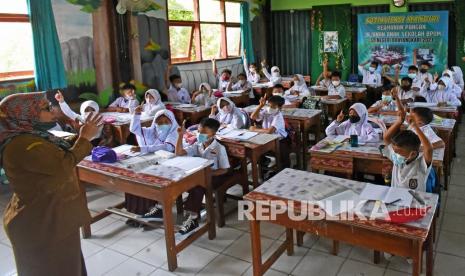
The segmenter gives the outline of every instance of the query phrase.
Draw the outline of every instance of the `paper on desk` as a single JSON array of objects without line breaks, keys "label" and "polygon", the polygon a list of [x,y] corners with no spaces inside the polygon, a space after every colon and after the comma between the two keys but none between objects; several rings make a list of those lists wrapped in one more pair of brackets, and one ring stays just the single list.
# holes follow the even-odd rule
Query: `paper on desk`
[{"label": "paper on desk", "polygon": [[69,132],[56,130],[49,130],[48,132],[54,135],[54,136],[62,138],[77,135]]},{"label": "paper on desk", "polygon": [[142,153],[138,152],[132,152],[131,149],[134,146],[125,144],[114,148],[113,149],[119,157],[119,155],[124,155],[130,157],[138,156]]},{"label": "paper on desk", "polygon": [[197,169],[203,166],[210,161],[206,159],[198,157],[179,156],[160,162],[161,165],[170,167],[174,167],[180,169],[185,172],[188,173],[193,170]]},{"label": "paper on desk", "polygon": [[234,128],[230,127],[222,127],[217,131],[217,135],[219,136],[223,136],[230,132],[234,130]]},{"label": "paper on desk", "polygon": [[235,140],[247,140],[257,135],[259,133],[250,131],[244,130],[233,130],[221,137]]},{"label": "paper on desk", "polygon": [[[381,201],[387,204],[393,203],[393,205],[400,206],[410,207],[412,202],[413,197],[408,191],[408,189],[378,185],[371,184],[367,184],[364,189],[360,195],[360,198],[368,200],[376,200]],[[393,202],[400,199],[401,200],[394,203]]]},{"label": "paper on desk", "polygon": [[330,142],[335,143],[341,143],[351,138],[350,137],[349,135],[338,135],[336,136],[329,137],[330,141]]},{"label": "paper on desk", "polygon": [[362,200],[358,194],[351,190],[345,190],[345,191],[329,197],[325,199],[318,202],[319,207],[323,209],[329,216],[336,216],[340,214],[352,211]]}]

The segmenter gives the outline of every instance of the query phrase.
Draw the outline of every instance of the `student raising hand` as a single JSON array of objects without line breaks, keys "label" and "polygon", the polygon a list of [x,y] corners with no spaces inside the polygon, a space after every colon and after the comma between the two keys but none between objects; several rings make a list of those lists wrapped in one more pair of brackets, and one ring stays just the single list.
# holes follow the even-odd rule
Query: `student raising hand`
[{"label": "student raising hand", "polygon": [[61,91],[59,89],[55,95],[55,98],[59,103],[63,103],[64,101],[64,97]]},{"label": "student raising hand", "polygon": [[212,105],[211,110],[211,115],[215,115],[217,113],[218,109],[217,105],[213,104],[215,105]]},{"label": "student raising hand", "polygon": [[259,101],[259,105],[262,107],[266,105],[266,95],[262,97],[261,97]]},{"label": "student raising hand", "polygon": [[134,114],[140,115],[142,113],[143,109],[143,105],[140,105],[136,107],[134,111],[136,113]]},{"label": "student raising hand", "polygon": [[342,110],[341,111],[338,115],[336,119],[338,121],[336,122],[341,122],[343,121],[345,116]]}]

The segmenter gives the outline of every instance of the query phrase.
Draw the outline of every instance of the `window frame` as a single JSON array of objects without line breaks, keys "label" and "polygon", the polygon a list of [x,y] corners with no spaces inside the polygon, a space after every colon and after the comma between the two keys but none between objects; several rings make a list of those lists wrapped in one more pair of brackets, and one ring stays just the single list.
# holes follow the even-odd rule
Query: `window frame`
[{"label": "window frame", "polygon": [[[34,70],[24,70],[22,71],[0,72],[0,82],[7,82],[11,81],[20,80],[32,79],[36,76]],[[30,18],[28,14],[6,13],[0,13],[0,23],[29,23],[30,25]]]},{"label": "window frame", "polygon": [[[170,20],[168,11],[169,9],[168,0],[166,0],[166,12],[168,35],[170,37],[170,26],[177,26],[192,27],[192,29],[188,52],[188,56],[180,58],[171,58],[171,43],[169,43],[169,55],[172,64],[179,64],[200,63],[210,60],[203,58],[202,48],[201,29],[201,24],[209,24],[220,25],[221,31],[221,35],[220,48],[221,56],[215,59],[220,60],[235,59],[240,57],[240,53],[238,56],[228,56],[227,41],[227,27],[240,28],[241,24],[237,22],[227,22],[226,19],[225,3],[227,2],[240,3],[232,0],[218,0],[220,3],[220,9],[223,20],[219,22],[203,21],[200,20],[200,0],[189,0],[194,2],[193,3],[194,20],[190,21],[176,20]],[[196,60],[191,60],[192,47],[195,45],[196,55]],[[239,48],[240,50],[241,40],[239,37]]]}]

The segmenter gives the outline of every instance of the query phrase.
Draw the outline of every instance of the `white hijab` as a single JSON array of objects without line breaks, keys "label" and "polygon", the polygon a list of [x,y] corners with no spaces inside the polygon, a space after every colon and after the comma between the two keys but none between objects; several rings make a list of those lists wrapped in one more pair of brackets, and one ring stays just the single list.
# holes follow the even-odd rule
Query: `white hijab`
[{"label": "white hijab", "polygon": [[81,116],[85,121],[86,116],[86,112],[85,110],[89,107],[93,109],[95,113],[99,113],[99,106],[95,101],[89,100],[84,102],[83,102],[80,107],[80,112]]},{"label": "white hijab", "polygon": [[144,105],[144,111],[142,112],[148,116],[154,116],[156,112],[160,110],[165,109],[165,105],[162,103],[161,98],[159,92],[155,89],[150,89],[145,92],[144,98],[145,96],[145,99],[149,93],[154,99],[154,103],[149,103],[147,100],[145,104]]},{"label": "white hijab", "polygon": [[464,89],[464,84],[463,73],[461,68],[457,66],[453,66],[452,68],[454,71],[455,81],[460,88],[463,89]]},{"label": "white hijab", "polygon": [[[217,116],[218,121],[223,124],[229,124],[232,122],[234,114],[238,111],[233,101],[226,97],[222,97],[218,99],[216,105],[218,109],[218,113],[219,112]],[[221,105],[221,101],[225,101],[228,102],[231,109],[231,111],[227,113],[222,110]]]},{"label": "white hijab", "polygon": [[[157,111],[154,118],[154,119],[152,123],[152,127],[156,130],[157,139],[163,142],[172,144],[174,146],[176,145],[178,136],[177,129],[179,126],[175,118],[174,114],[170,111],[166,109],[165,109]],[[164,116],[168,118],[171,122],[171,127],[169,131],[167,133],[161,134],[158,132],[156,121],[160,116]]]},{"label": "white hijab", "polygon": [[199,92],[200,90],[201,92],[203,87],[209,91],[211,91],[211,86],[207,83],[201,83],[199,87]]}]

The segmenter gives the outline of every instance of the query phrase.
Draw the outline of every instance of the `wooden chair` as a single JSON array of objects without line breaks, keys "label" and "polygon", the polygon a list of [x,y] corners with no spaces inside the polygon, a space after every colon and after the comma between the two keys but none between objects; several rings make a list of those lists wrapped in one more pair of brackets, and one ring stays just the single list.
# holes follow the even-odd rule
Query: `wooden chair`
[{"label": "wooden chair", "polygon": [[225,225],[225,221],[224,204],[226,197],[228,197],[239,200],[243,198],[227,194],[227,190],[236,184],[240,184],[242,187],[243,195],[247,194],[249,191],[247,175],[247,164],[246,149],[244,145],[232,143],[223,143],[226,149],[231,166],[230,171],[227,178],[225,178],[224,182],[214,188],[214,191],[218,214],[217,223],[218,227],[222,227]]}]

